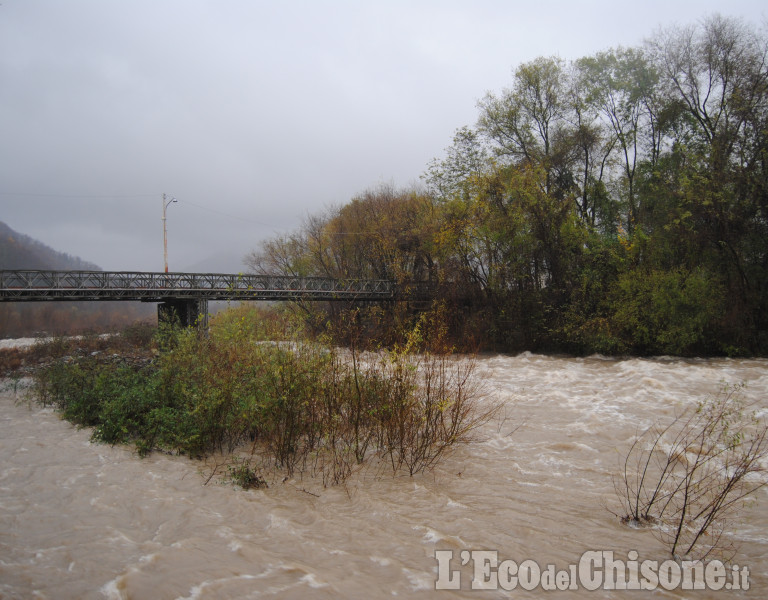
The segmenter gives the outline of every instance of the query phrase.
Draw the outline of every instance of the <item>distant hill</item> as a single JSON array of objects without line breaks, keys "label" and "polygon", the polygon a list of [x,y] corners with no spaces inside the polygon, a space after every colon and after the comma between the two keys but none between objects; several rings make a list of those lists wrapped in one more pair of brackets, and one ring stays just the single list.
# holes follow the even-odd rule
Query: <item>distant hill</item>
[{"label": "distant hill", "polygon": [[[60,334],[79,333],[87,330],[100,331],[112,331],[120,329],[138,320],[155,319],[155,305],[137,302],[82,302],[52,301],[48,302],[0,302],[0,338],[26,337],[41,334]],[[95,264],[53,249],[39,241],[15,231],[4,223],[0,221],[0,269],[103,270]]]},{"label": "distant hill", "polygon": [[13,230],[5,223],[0,221],[0,269],[42,269],[65,270],[101,270],[101,268],[94,264],[68,254],[56,251],[39,241]]}]

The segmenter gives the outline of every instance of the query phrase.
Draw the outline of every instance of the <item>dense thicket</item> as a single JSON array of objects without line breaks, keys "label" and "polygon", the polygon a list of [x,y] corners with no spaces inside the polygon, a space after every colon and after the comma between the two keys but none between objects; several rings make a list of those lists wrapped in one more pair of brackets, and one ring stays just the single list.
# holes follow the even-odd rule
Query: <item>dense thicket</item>
[{"label": "dense thicket", "polygon": [[345,205],[309,219],[298,232],[268,241],[249,258],[253,269],[260,272],[382,278],[430,284],[453,317],[447,323],[457,340],[473,340],[486,347],[554,351],[653,354],[716,354],[765,353],[768,349],[768,74],[766,63],[768,37],[744,22],[715,15],[694,26],[663,29],[641,47],[613,49],[571,62],[544,56],[516,68],[510,88],[483,97],[476,126],[459,129],[445,156],[428,166],[425,190],[398,191],[384,187],[361,195]]},{"label": "dense thicket", "polygon": [[[424,334],[437,329],[431,321],[439,315],[424,314],[415,328],[405,333],[406,345],[385,352],[360,354],[354,346],[343,352],[333,345],[303,340],[303,334],[277,312],[267,313],[245,305],[216,314],[205,337],[193,329],[162,324],[150,343],[146,327],[133,327],[118,339],[91,337],[88,344],[71,352],[71,340],[57,338],[32,350],[35,355],[55,358],[34,372],[34,393],[42,403],[57,406],[65,418],[80,425],[94,427],[93,439],[110,443],[135,443],[140,455],[158,449],[200,457],[222,452],[228,454],[250,443],[252,451],[230,469],[231,476],[246,487],[264,482],[255,470],[278,468],[288,475],[306,473],[322,475],[324,485],[341,483],[367,460],[411,475],[431,469],[454,445],[471,441],[475,429],[494,417],[498,404],[479,402],[484,390],[474,377],[474,361],[424,351]],[[103,348],[136,347],[127,357],[92,349],[98,340]],[[284,341],[264,341],[276,337]]]}]

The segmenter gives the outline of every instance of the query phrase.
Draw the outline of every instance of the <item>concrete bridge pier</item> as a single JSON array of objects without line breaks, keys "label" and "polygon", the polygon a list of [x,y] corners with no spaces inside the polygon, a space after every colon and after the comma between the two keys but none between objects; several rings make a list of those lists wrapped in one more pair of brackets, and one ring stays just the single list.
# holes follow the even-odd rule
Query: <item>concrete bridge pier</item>
[{"label": "concrete bridge pier", "polygon": [[208,326],[208,300],[201,298],[164,298],[158,305],[158,322],[173,322],[185,327],[191,327],[196,326],[202,330],[206,330]]}]

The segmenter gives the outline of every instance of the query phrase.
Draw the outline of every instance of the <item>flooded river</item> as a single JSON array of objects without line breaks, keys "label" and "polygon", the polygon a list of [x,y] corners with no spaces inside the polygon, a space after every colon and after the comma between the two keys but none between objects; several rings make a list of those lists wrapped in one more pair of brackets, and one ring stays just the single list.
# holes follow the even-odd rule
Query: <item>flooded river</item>
[{"label": "flooded river", "polygon": [[[730,529],[728,540],[739,547],[733,562],[749,568],[749,591],[668,591],[642,592],[580,589],[564,591],[516,590],[472,591],[472,551],[498,551],[498,560],[534,561],[544,570],[550,563],[565,571],[590,550],[613,551],[616,557],[663,561],[669,558],[663,545],[647,530],[635,530],[622,525],[609,509],[617,509],[612,479],[633,436],[657,419],[666,420],[729,383],[746,383],[745,397],[768,407],[768,360],[624,360],[559,358],[527,354],[480,357],[477,374],[486,382],[494,399],[503,401],[505,419],[485,425],[477,442],[459,448],[429,474],[412,477],[362,471],[344,487],[326,488],[311,479],[278,480],[265,490],[241,491],[214,478],[206,485],[202,462],[156,454],[141,460],[129,449],[89,443],[89,430],[77,430],[48,409],[17,402],[22,393],[6,387],[0,398],[0,599],[101,599],[346,598],[523,598],[550,594],[555,597],[768,598],[768,489],[763,488]],[[460,590],[435,590],[438,571],[437,550],[453,557],[442,583],[460,584]]]}]

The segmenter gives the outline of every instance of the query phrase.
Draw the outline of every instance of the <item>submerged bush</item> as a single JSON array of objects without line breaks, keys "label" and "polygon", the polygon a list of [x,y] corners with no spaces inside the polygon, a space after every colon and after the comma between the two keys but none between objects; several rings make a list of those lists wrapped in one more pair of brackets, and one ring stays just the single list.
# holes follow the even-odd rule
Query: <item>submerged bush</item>
[{"label": "submerged bush", "polygon": [[237,460],[232,464],[228,466],[227,478],[233,483],[244,489],[255,489],[268,487],[266,480],[260,475],[256,471],[245,459]]},{"label": "submerged bush", "polygon": [[[252,453],[269,465],[290,474],[300,471],[320,472],[325,483],[342,483],[360,463],[377,456],[397,471],[404,468],[411,475],[433,467],[451,446],[468,440],[473,429],[494,415],[494,408],[482,409],[478,404],[479,390],[473,379],[474,361],[443,354],[417,353],[411,342],[398,350],[361,355],[354,349],[344,351],[327,344],[297,342],[266,342],[259,339],[246,312],[240,311],[215,321],[207,337],[193,330],[162,326],[155,341],[161,352],[151,365],[138,367],[92,357],[56,361],[36,374],[36,390],[40,401],[58,406],[65,417],[80,425],[94,427],[93,439],[109,443],[133,443],[142,455],[155,449],[200,457],[216,452],[231,452],[249,442]],[[417,328],[412,340],[422,332]]]},{"label": "submerged bush", "polygon": [[667,544],[672,554],[704,559],[713,553],[729,552],[724,534],[727,523],[744,504],[746,499],[768,483],[764,460],[768,457],[768,424],[756,414],[749,412],[737,386],[723,391],[685,412],[665,427],[653,426],[638,436],[625,456],[621,475],[615,481],[615,488],[622,507],[621,520],[634,527],[652,526],[656,534]]}]

